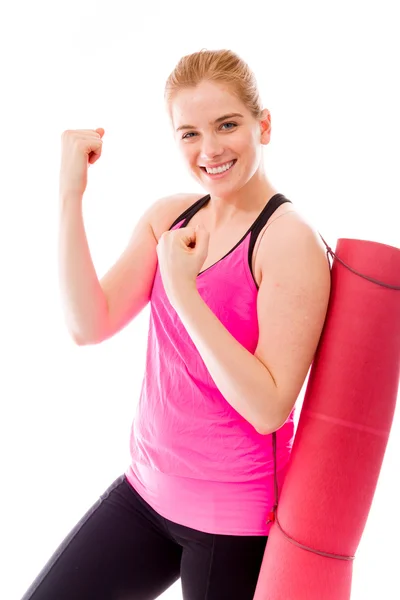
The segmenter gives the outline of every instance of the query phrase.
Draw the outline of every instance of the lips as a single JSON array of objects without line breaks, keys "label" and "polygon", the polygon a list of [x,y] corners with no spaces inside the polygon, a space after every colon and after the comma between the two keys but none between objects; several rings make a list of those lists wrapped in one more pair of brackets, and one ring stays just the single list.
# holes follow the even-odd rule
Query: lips
[{"label": "lips", "polygon": [[[237,161],[237,159],[233,159],[233,163],[229,169],[227,169],[221,173],[215,173],[217,174],[207,172],[206,167],[202,166],[199,167],[209,176],[221,175],[230,170],[231,170]],[[211,169],[220,167],[230,163],[231,161],[227,161],[225,162],[215,166],[210,166],[207,168]]]}]

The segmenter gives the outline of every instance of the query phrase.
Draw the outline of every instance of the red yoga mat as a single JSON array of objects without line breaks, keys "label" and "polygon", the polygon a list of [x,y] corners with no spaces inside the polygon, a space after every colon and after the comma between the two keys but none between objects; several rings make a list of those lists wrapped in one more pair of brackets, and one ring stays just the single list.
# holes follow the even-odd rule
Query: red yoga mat
[{"label": "red yoga mat", "polygon": [[391,428],[399,386],[400,364],[400,249],[387,245],[365,240],[339,239],[335,254],[324,241],[329,253],[334,257],[331,272],[331,294],[325,324],[311,369],[288,469],[277,507],[272,516],[273,521],[260,572],[254,600],[349,600],[351,591],[353,561],[364,530],[373,499]]}]

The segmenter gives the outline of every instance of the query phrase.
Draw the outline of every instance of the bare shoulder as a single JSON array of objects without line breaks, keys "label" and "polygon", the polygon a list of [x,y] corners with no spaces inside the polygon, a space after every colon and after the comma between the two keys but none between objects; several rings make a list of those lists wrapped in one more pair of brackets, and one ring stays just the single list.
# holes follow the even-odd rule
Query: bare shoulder
[{"label": "bare shoulder", "polygon": [[154,206],[154,210],[150,222],[154,235],[158,242],[162,234],[169,229],[176,218],[202,197],[202,193],[180,193],[164,197],[158,200]]},{"label": "bare shoulder", "polygon": [[315,225],[303,214],[292,205],[288,203],[278,208],[259,237],[259,245],[257,249],[257,267],[261,281],[266,273],[272,273],[278,264],[282,269],[285,263],[295,265],[294,257],[303,256],[306,264],[309,260],[317,261],[320,276],[325,278],[328,286],[330,279],[330,264],[326,247]]},{"label": "bare shoulder", "polygon": [[315,224],[295,207],[291,204],[285,203],[278,208],[267,224],[265,231],[269,230],[267,235],[263,235],[262,241],[265,245],[269,245],[277,243],[283,243],[285,239],[290,245],[290,239],[294,239],[294,236],[306,236],[314,239],[315,243],[323,250],[327,250],[323,242]]}]

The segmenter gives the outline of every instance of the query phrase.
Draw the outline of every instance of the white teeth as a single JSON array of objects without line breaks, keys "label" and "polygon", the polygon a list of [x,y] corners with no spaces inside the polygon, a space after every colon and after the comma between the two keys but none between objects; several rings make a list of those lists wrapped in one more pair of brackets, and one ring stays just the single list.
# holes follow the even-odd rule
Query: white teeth
[{"label": "white teeth", "polygon": [[221,166],[222,167],[214,168],[210,169],[206,167],[206,169],[207,173],[214,174],[222,173],[223,172],[229,169],[234,163],[234,161],[231,161],[231,162]]}]

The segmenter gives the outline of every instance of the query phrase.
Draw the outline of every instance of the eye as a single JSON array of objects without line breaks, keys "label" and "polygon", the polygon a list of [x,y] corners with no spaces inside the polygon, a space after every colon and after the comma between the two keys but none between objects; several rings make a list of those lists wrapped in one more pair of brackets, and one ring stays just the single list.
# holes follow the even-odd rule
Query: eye
[{"label": "eye", "polygon": [[195,135],[194,132],[190,132],[185,134],[184,134],[181,139],[191,139],[187,137],[187,136],[191,135]]},{"label": "eye", "polygon": [[226,122],[222,124],[221,127],[224,127],[226,125],[233,125],[235,129],[236,126],[237,128],[237,124],[233,122]]}]

